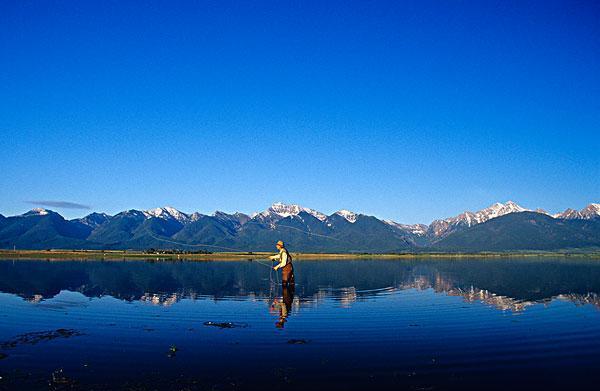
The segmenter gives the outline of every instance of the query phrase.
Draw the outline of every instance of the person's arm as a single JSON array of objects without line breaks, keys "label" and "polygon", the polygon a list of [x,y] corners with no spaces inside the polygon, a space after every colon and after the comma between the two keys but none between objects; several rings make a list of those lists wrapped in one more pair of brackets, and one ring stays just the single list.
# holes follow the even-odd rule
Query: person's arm
[{"label": "person's arm", "polygon": [[275,266],[274,270],[279,270],[277,269],[284,267],[285,265],[286,267],[288,255],[287,257],[287,251],[282,251],[280,254],[280,260],[279,264]]},{"label": "person's arm", "polygon": [[[272,255],[274,256],[269,256],[268,259],[270,259],[272,261],[279,261],[280,263],[281,256],[279,252],[278,254]],[[272,269],[277,270],[277,266],[276,266]]]}]

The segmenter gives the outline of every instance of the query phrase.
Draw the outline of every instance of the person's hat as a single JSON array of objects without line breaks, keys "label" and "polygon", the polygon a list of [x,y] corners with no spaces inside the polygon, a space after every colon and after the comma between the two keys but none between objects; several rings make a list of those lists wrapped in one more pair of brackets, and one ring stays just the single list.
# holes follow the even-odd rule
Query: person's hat
[{"label": "person's hat", "polygon": [[275,244],[278,246],[284,247],[284,242],[280,240]]}]

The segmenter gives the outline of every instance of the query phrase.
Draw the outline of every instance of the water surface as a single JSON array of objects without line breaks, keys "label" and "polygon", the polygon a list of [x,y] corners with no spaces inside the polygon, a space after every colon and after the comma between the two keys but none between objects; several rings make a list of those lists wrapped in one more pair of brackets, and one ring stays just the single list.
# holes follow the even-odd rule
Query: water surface
[{"label": "water surface", "polygon": [[0,267],[0,387],[4,389],[265,389],[361,389],[377,387],[399,389],[483,389],[514,387],[537,389],[558,389],[594,386],[600,379],[600,261],[574,258],[434,260],[342,260],[296,261],[296,289],[282,289],[266,264],[245,261],[209,262],[161,261],[76,261],[2,260]]}]

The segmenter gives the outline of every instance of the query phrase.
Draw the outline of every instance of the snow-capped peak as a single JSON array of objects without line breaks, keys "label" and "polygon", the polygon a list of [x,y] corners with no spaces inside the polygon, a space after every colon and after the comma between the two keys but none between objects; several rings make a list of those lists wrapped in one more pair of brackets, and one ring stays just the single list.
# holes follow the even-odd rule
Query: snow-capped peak
[{"label": "snow-capped peak", "polygon": [[512,201],[507,201],[505,204],[497,202],[486,208],[476,212],[466,211],[456,216],[440,220],[433,221],[429,227],[429,231],[433,233],[434,236],[439,237],[444,236],[454,231],[458,227],[465,226],[470,227],[474,225],[482,223],[494,218],[499,217],[511,213],[529,211],[528,209],[524,208]]},{"label": "snow-capped peak", "polygon": [[112,217],[105,213],[100,213],[94,212],[82,218],[76,219],[76,221],[94,228],[106,222]]},{"label": "snow-capped peak", "polygon": [[215,211],[212,216],[220,220],[224,221],[228,221],[241,225],[245,224],[251,217],[245,214],[240,212],[236,212],[232,214],[220,211]]},{"label": "snow-capped peak", "polygon": [[204,215],[198,212],[193,212],[190,216],[189,214],[189,219],[192,223],[193,222],[197,221],[203,217],[204,217]]},{"label": "snow-capped peak", "polygon": [[400,230],[411,233],[418,236],[424,236],[427,232],[428,226],[424,224],[403,224],[390,220],[382,220],[387,224]]},{"label": "snow-capped peak", "polygon": [[553,217],[557,218],[566,219],[578,219],[582,218],[580,212],[576,210],[571,208],[567,208],[564,212],[561,212],[553,215]]},{"label": "snow-capped peak", "polygon": [[258,214],[263,217],[279,218],[283,218],[291,216],[296,216],[301,212],[305,212],[313,216],[321,221],[326,220],[327,216],[322,213],[312,209],[303,207],[299,205],[295,204],[286,204],[279,202],[273,204],[265,211]]},{"label": "snow-capped peak", "polygon": [[501,216],[506,214],[518,212],[529,211],[512,201],[508,201],[503,204],[498,202],[494,204],[489,207],[479,211],[474,214],[475,218],[477,222],[483,222],[493,218]]},{"label": "snow-capped peak", "polygon": [[172,218],[182,223],[189,221],[189,216],[182,212],[170,206],[160,208],[156,208],[144,211],[144,214],[148,217],[155,217],[159,218],[166,219]]},{"label": "snow-capped peak", "polygon": [[512,201],[507,201],[505,204],[497,202],[488,207],[476,212],[465,211],[465,212],[454,217],[443,220],[449,224],[462,223],[470,226],[481,223],[491,219],[511,213],[527,211],[529,210],[524,208]]},{"label": "snow-capped peak", "polygon": [[347,220],[347,221],[351,223],[355,223],[357,219],[357,214],[353,212],[348,210],[343,209],[338,211],[335,214],[340,216]]},{"label": "snow-capped peak", "polygon": [[598,203],[592,203],[580,211],[582,215],[586,218],[594,218],[598,216],[600,216],[600,204]]},{"label": "snow-capped peak", "polygon": [[596,203],[592,203],[579,211],[571,208],[566,209],[564,212],[558,213],[553,215],[554,218],[567,219],[594,219],[600,216],[600,204]]},{"label": "snow-capped peak", "polygon": [[51,212],[43,208],[33,208],[28,212],[24,215],[30,215],[28,216],[37,215],[41,216],[43,215],[47,215]]}]

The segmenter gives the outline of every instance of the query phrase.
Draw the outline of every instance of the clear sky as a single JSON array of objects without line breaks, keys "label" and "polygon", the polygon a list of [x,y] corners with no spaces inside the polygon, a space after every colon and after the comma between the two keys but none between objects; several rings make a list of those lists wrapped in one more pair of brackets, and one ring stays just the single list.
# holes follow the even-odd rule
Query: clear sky
[{"label": "clear sky", "polygon": [[[27,201],[54,201],[58,207],[48,207],[68,217],[82,216],[92,210],[113,213],[132,208],[139,209],[170,205],[185,212],[258,211],[277,201],[299,204],[329,213],[343,208],[409,223],[422,222],[488,206],[492,202],[512,200],[528,208],[542,207],[554,212],[570,207],[579,209],[591,202],[600,202],[600,3],[592,1],[391,1],[47,1],[4,0],[0,4],[0,214],[20,214],[34,206]],[[91,206],[91,210],[65,208],[64,201]]]}]

